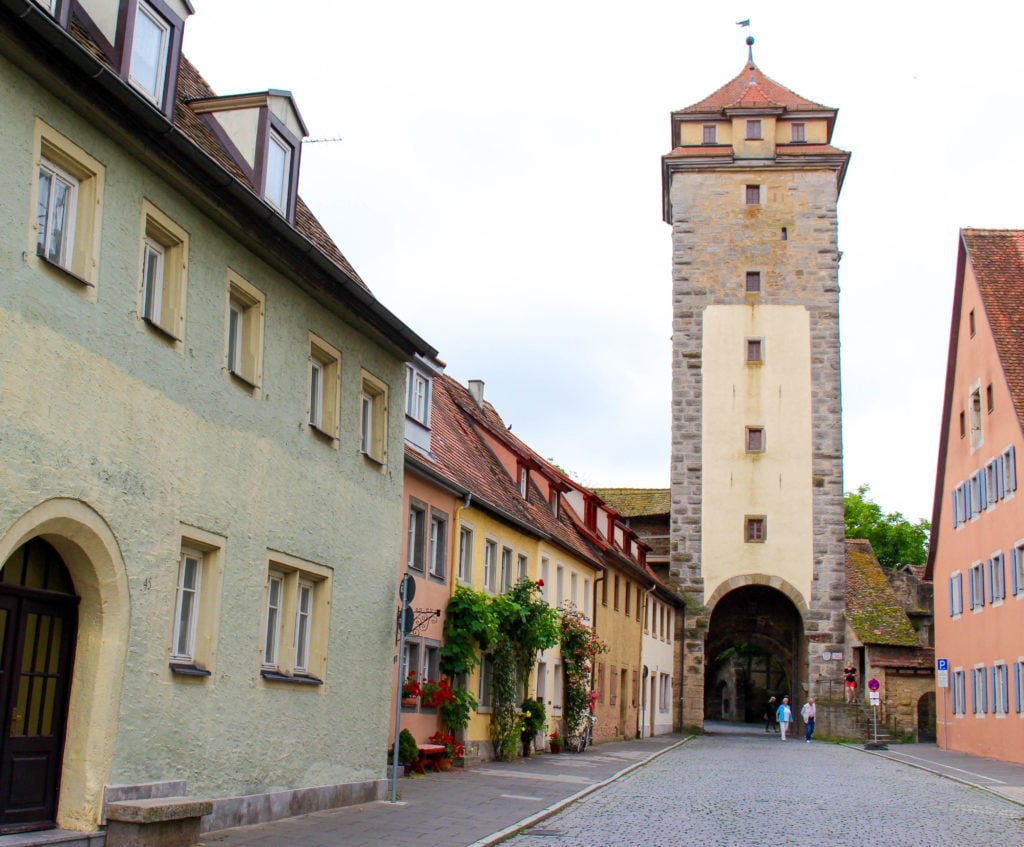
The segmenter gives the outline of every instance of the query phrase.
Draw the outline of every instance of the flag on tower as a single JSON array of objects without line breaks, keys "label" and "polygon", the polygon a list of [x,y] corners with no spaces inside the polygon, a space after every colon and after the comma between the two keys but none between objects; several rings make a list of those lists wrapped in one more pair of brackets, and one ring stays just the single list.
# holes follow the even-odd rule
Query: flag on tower
[{"label": "flag on tower", "polygon": [[747,20],[738,21],[737,24],[738,25],[742,27],[749,27],[750,25],[750,19],[745,19]]}]

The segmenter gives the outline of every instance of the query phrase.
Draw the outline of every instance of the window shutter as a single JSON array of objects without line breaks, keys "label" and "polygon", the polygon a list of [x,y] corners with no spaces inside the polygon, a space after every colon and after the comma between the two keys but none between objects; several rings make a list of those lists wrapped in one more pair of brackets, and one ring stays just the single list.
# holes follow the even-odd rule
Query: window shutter
[{"label": "window shutter", "polygon": [[993,469],[995,474],[996,484],[996,493],[997,499],[1003,499],[1005,495],[1005,479],[1003,471],[1003,464],[1001,458],[997,457],[993,463]]},{"label": "window shutter", "polygon": [[1011,591],[1014,596],[1018,593],[1018,576],[1017,572],[1018,564],[1018,548],[1011,548]]},{"label": "window shutter", "polygon": [[989,558],[987,561],[988,581],[988,600],[990,604],[996,600],[995,579],[994,566],[993,559]]},{"label": "window shutter", "polygon": [[1008,679],[1008,669],[1006,665],[1001,665],[999,669],[1002,681],[1002,711],[1005,715],[1009,713],[1009,702]]},{"label": "window shutter", "polygon": [[987,491],[987,471],[984,466],[979,472],[978,477],[979,499],[979,511],[986,509],[988,504]]},{"label": "window shutter", "polygon": [[1010,491],[1015,491],[1017,487],[1015,464],[1015,448],[1012,444],[1006,453],[1007,459],[1007,486]]},{"label": "window shutter", "polygon": [[969,591],[968,590],[969,608],[973,610],[976,606],[975,589],[974,568],[968,571],[968,585]]},{"label": "window shutter", "polygon": [[948,578],[949,608],[949,613],[951,617],[955,614],[954,593],[954,581],[952,577]]},{"label": "window shutter", "polygon": [[983,667],[979,669],[979,676],[982,695],[982,706],[981,710],[983,714],[987,714],[989,711],[988,688],[988,669]]},{"label": "window shutter", "polygon": [[1022,666],[1020,662],[1016,662],[1014,665],[1015,701],[1015,708],[1019,714],[1022,710],[1022,700],[1021,696],[1022,686]]},{"label": "window shutter", "polygon": [[958,510],[957,495],[955,489],[952,493],[952,514],[953,528],[955,529],[959,526],[958,517]]}]

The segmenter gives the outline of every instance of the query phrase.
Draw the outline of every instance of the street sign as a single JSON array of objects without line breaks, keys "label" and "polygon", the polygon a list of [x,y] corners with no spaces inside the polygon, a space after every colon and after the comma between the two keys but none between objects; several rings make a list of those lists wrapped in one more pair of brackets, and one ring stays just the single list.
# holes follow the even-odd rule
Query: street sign
[{"label": "street sign", "polygon": [[880,687],[880,683],[876,678],[872,678],[868,683],[868,687],[870,691],[874,692],[878,691]]},{"label": "street sign", "polygon": [[937,687],[942,688],[948,688],[948,659],[944,658],[939,658],[937,661]]},{"label": "street sign", "polygon": [[937,658],[937,671],[948,671],[948,659],[944,658]]},{"label": "street sign", "polygon": [[414,598],[416,591],[416,586],[415,579],[408,573],[403,576],[400,589],[403,606],[409,606]]},{"label": "street sign", "polygon": [[876,691],[872,691],[869,693],[870,703],[871,706],[880,706],[880,694]]}]

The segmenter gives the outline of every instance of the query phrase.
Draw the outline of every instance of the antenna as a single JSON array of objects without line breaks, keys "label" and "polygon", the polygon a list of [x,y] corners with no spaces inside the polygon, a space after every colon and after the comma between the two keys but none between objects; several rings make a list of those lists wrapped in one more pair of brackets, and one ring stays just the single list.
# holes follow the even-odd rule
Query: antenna
[{"label": "antenna", "polygon": [[331,143],[340,142],[344,139],[340,137],[331,137],[329,138],[307,138],[302,140],[302,144],[327,143]]}]

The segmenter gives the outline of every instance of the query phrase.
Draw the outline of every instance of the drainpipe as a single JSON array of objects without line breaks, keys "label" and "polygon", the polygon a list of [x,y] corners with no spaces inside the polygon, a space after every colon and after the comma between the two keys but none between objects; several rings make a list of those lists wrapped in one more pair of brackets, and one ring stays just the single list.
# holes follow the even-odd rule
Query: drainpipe
[{"label": "drainpipe", "polygon": [[[642,737],[642,717],[645,711],[644,706],[646,687],[644,679],[642,675],[638,686],[638,703],[637,726],[636,734],[638,738]],[[657,586],[653,583],[646,591],[644,595],[642,611],[642,621],[646,623],[650,596]],[[643,650],[644,628],[642,622],[639,655],[638,668],[646,670],[643,661]],[[653,735],[653,726],[651,734]]]},{"label": "drainpipe", "polygon": [[[598,633],[597,626],[597,615],[598,609],[597,588],[598,584],[606,581],[607,575],[607,568],[602,568],[602,575],[596,578],[594,582],[593,605],[592,626],[592,630],[596,637]],[[591,677],[591,692],[593,692],[596,682],[596,676],[597,664],[596,659],[592,662]]]}]

